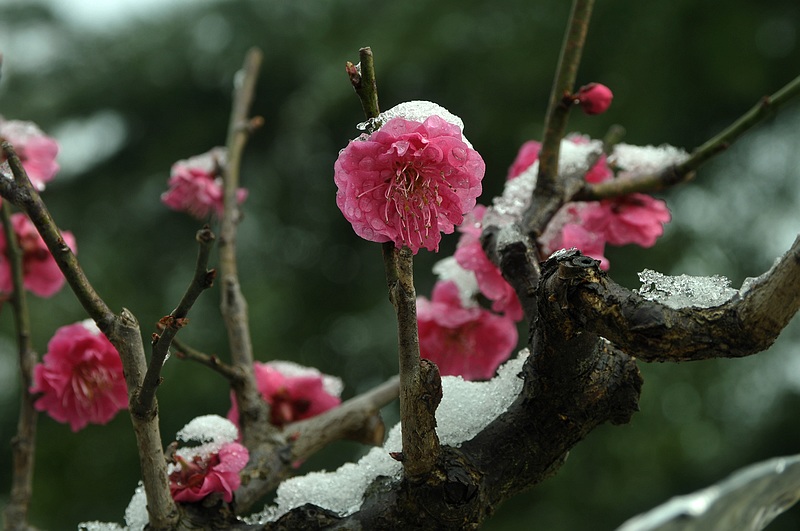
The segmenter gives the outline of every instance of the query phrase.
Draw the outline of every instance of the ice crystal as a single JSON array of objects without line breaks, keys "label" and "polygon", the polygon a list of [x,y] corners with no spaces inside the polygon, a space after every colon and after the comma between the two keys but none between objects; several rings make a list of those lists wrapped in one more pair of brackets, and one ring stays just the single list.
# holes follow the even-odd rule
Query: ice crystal
[{"label": "ice crystal", "polygon": [[730,287],[730,282],[727,278],[717,275],[709,277],[698,277],[686,275],[668,276],[652,270],[646,269],[638,274],[643,286],[639,290],[639,294],[647,300],[655,301],[674,309],[689,307],[708,308],[718,306],[726,302],[740,292]]}]

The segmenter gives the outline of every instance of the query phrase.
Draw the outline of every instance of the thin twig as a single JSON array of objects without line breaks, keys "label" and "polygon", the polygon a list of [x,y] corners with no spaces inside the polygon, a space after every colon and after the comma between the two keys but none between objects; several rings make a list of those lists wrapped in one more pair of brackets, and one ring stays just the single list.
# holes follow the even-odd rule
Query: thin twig
[{"label": "thin twig", "polygon": [[187,315],[201,293],[212,286],[217,271],[207,269],[210,251],[215,237],[211,229],[207,226],[197,232],[196,237],[199,247],[195,271],[192,279],[178,306],[167,316],[160,320],[159,325],[164,330],[160,335],[154,334],[151,359],[136,401],[132,406],[132,410],[135,414],[142,415],[152,407],[152,403],[161,380],[161,371],[173,340],[178,331],[188,322]]},{"label": "thin twig", "polygon": [[551,91],[542,139],[542,147],[539,154],[539,166],[536,186],[530,207],[525,217],[524,226],[526,230],[534,239],[542,233],[548,222],[565,201],[564,184],[559,177],[558,165],[561,140],[565,135],[570,108],[573,102],[572,94],[591,16],[594,0],[574,0],[570,17],[561,50],[555,77]]},{"label": "thin twig", "polygon": [[34,406],[34,397],[29,390],[33,384],[34,367],[36,363],[37,356],[31,344],[30,331],[30,318],[24,286],[22,255],[12,223],[10,205],[7,201],[2,204],[1,214],[6,244],[6,257],[10,265],[13,291],[11,295],[17,338],[21,379],[21,392],[20,411],[16,435],[11,442],[13,458],[11,485],[9,500],[4,513],[4,528],[10,530],[27,530],[28,511],[32,495],[32,482],[34,468],[37,412]]},{"label": "thin twig", "polygon": [[610,180],[602,183],[587,184],[572,200],[598,200],[638,192],[651,192],[661,190],[689,180],[700,166],[713,157],[725,151],[743,134],[775,113],[781,107],[800,94],[800,75],[769,97],[764,97],[748,111],[721,132],[694,150],[689,158],[680,164],[669,166],[657,172]]},{"label": "thin twig", "polygon": [[255,47],[248,51],[242,69],[237,74],[234,82],[233,105],[227,139],[227,162],[223,171],[224,187],[224,210],[221,222],[219,250],[222,287],[221,312],[227,329],[232,365],[244,375],[233,387],[240,414],[240,426],[244,444],[248,447],[269,437],[273,430],[269,421],[269,405],[261,399],[252,368],[254,359],[248,317],[247,303],[241,291],[238,275],[236,253],[236,228],[240,219],[240,213],[237,198],[242,153],[251,131],[252,122],[248,117],[262,60],[262,53]]},{"label": "thin twig", "polygon": [[198,363],[206,366],[217,372],[231,382],[238,382],[242,377],[239,371],[235,370],[232,366],[225,363],[216,356],[206,354],[180,341],[177,337],[172,340],[172,346],[175,353],[176,357]]}]

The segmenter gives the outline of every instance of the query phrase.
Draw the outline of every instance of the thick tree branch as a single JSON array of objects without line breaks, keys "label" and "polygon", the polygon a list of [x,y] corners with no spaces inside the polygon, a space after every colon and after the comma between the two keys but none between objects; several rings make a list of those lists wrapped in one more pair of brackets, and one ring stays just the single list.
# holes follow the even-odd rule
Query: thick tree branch
[{"label": "thick tree branch", "polygon": [[34,372],[37,356],[31,344],[30,329],[30,317],[24,285],[22,255],[12,224],[10,204],[6,201],[2,205],[1,215],[6,243],[6,258],[10,265],[13,291],[10,295],[13,309],[19,357],[19,367],[21,377],[20,408],[16,435],[11,439],[12,454],[11,487],[9,499],[4,514],[4,529],[24,531],[28,529],[28,511],[32,495],[32,485],[35,457],[36,429],[37,412],[34,406],[35,398],[29,390],[33,384]]},{"label": "thick tree branch", "polygon": [[571,200],[598,200],[638,192],[648,192],[657,191],[689,180],[697,169],[707,161],[727,149],[742,135],[767,118],[773,116],[776,111],[800,94],[800,76],[798,76],[771,96],[764,97],[746,113],[717,135],[695,149],[687,160],[679,164],[669,166],[655,173],[627,177],[594,184],[587,183]]},{"label": "thick tree branch", "polygon": [[221,225],[219,245],[222,301],[221,310],[227,330],[231,354],[231,363],[242,375],[242,379],[234,383],[233,387],[240,415],[240,425],[243,443],[249,447],[269,438],[273,430],[269,421],[269,405],[261,399],[252,368],[254,359],[249,326],[247,302],[242,293],[239,281],[236,256],[236,228],[240,219],[240,212],[237,199],[242,154],[251,131],[249,115],[262,59],[261,51],[253,47],[248,52],[241,70],[236,75],[233,94],[233,107],[230,120],[227,142],[227,162],[223,171],[224,187],[224,210]]},{"label": "thick tree branch", "polygon": [[712,307],[685,307],[674,309],[658,302],[647,300],[638,294],[616,284],[585,257],[577,255],[571,260],[586,260],[586,267],[573,267],[574,274],[568,285],[561,286],[547,295],[563,300],[570,322],[584,330],[589,330],[606,338],[616,346],[643,361],[688,361],[724,357],[744,357],[766,350],[800,308],[800,236],[788,252],[767,272],[725,303]]}]

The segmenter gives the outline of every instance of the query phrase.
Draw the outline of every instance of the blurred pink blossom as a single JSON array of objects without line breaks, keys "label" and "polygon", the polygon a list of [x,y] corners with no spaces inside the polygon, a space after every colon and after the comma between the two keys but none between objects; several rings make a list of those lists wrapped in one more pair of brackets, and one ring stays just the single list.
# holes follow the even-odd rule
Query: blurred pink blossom
[{"label": "blurred pink blossom", "polygon": [[49,342],[43,361],[34,367],[34,383],[29,392],[41,395],[34,404],[38,411],[45,411],[58,422],[69,423],[72,431],[78,431],[89,423],[104,424],[110,421],[118,411],[127,408],[128,398],[121,360],[117,350],[91,321],[60,327]]},{"label": "blurred pink blossom", "polygon": [[599,261],[600,267],[604,270],[608,270],[610,266],[608,259],[604,256],[605,242],[602,234],[588,229],[584,225],[572,222],[568,222],[562,226],[556,239],[546,242],[547,250],[551,253],[560,249],[567,249],[576,248],[583,254]]},{"label": "blurred pink blossom", "polygon": [[613,93],[608,87],[599,83],[590,83],[580,88],[575,98],[580,105],[585,114],[592,115],[604,113],[610,107],[613,97]]},{"label": "blurred pink blossom", "polygon": [[353,140],[340,153],[334,167],[338,206],[357,234],[368,241],[382,242],[393,241],[397,247],[408,246],[415,255],[421,247],[437,252],[442,233],[452,233],[455,226],[462,223],[464,214],[471,210],[480,194],[485,165],[480,155],[465,142],[458,127],[433,114],[422,123],[398,117],[390,120],[367,138]]},{"label": "blurred pink blossom", "polygon": [[[221,218],[224,207],[224,195],[222,175],[222,170],[226,162],[226,148],[216,147],[206,153],[177,162],[172,166],[171,173],[168,183],[169,189],[161,195],[162,202],[172,209],[188,213],[194,217],[200,219],[206,218],[212,212]],[[237,200],[240,205],[246,198],[248,193],[246,189],[240,187],[237,191]]]},{"label": "blurred pink blossom", "polygon": [[456,283],[450,281],[437,283],[434,287],[431,301],[421,296],[417,300],[417,314],[421,357],[426,358],[436,363],[442,375],[459,375],[468,380],[485,379],[491,378],[500,364],[508,359],[517,342],[518,336],[515,322],[508,317],[498,315],[479,307],[463,308]]},{"label": "blurred pink blossom", "polygon": [[[66,280],[32,222],[22,213],[16,213],[11,216],[12,225],[23,255],[23,282],[25,288],[40,297],[50,297],[59,291]],[[4,233],[0,231],[0,292],[9,293],[13,290],[11,274],[11,268],[6,255],[7,245]],[[68,231],[61,231],[64,241],[72,251],[76,253],[76,244],[74,236]]]},{"label": "blurred pink blossom", "polygon": [[[0,137],[4,138],[14,147],[31,182],[37,190],[42,191],[45,187],[45,183],[51,181],[59,169],[59,165],[55,161],[58,151],[58,144],[54,139],[45,135],[38,126],[31,122],[13,120],[5,121],[0,116]],[[9,178],[13,178],[10,168],[0,166],[0,171]]]},{"label": "blurred pink blossom", "polygon": [[[270,406],[271,415],[270,422],[275,425],[281,427],[289,423],[315,416],[341,404],[339,396],[341,385],[337,378],[324,375],[315,369],[301,366],[287,362],[267,362],[254,362],[254,368],[258,389],[264,399]],[[233,423],[238,425],[239,416],[236,402],[232,395],[232,406],[227,416]]]},{"label": "blurred pink blossom", "polygon": [[613,245],[635,244],[645,248],[653,246],[658,238],[663,234],[663,225],[671,220],[671,216],[665,202],[642,193],[634,193],[616,198],[600,201],[598,207],[586,210],[581,214],[586,226],[592,227],[593,231],[601,233],[607,242]]},{"label": "blurred pink blossom", "polygon": [[505,314],[514,321],[520,321],[523,316],[523,311],[517,295],[511,286],[507,283],[498,267],[491,262],[483,250],[480,240],[482,229],[481,221],[486,210],[484,205],[476,205],[472,212],[465,217],[465,222],[458,228],[462,233],[454,257],[461,267],[474,273],[481,293],[492,302],[492,309],[496,312]]},{"label": "blurred pink blossom", "polygon": [[177,454],[175,458],[177,464],[169,475],[170,491],[174,500],[178,502],[196,502],[215,492],[221,493],[224,501],[228,503],[232,501],[234,491],[238,489],[241,483],[240,472],[248,462],[249,452],[245,447],[236,442],[229,442],[222,445],[218,452],[207,454],[199,453],[192,456],[188,459],[183,455]]}]

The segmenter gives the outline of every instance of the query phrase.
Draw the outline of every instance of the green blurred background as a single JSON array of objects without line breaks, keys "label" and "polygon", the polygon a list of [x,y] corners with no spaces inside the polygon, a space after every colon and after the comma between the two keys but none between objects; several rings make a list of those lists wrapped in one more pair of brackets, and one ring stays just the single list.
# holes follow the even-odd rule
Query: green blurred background
[{"label": "green blurred background", "polygon": [[[114,309],[130,308],[148,335],[156,321],[175,307],[193,270],[197,222],[160,204],[171,164],[225,142],[232,79],[249,47],[258,45],[266,54],[253,113],[265,117],[265,127],[251,139],[244,161],[243,183],[250,191],[240,232],[240,267],[258,359],[290,359],[344,378],[348,398],[395,373],[393,316],[385,295],[379,246],[357,239],[335,205],[331,165],[364,116],[344,72],[344,61],[357,61],[360,46],[373,47],[382,108],[415,98],[436,101],[464,119],[467,136],[487,162],[484,203],[501,190],[506,171],[522,141],[538,137],[569,6],[565,0],[370,2],[364,0],[298,1],[256,0],[128,3],[7,1],[0,5],[0,50],[4,55],[0,113],[8,119],[32,119],[60,140],[62,172],[44,195],[59,225],[77,235],[79,258],[98,291]],[[800,335],[797,318],[770,352],[750,359],[641,367],[645,380],[640,412],[627,427],[602,426],[576,447],[558,476],[502,505],[484,529],[613,529],[626,519],[673,496],[701,488],[754,461],[800,451]],[[598,2],[578,82],[600,81],[613,89],[616,98],[608,113],[593,118],[574,114],[569,128],[599,137],[615,122],[626,126],[628,143],[695,147],[800,72],[800,5],[794,0],[699,2],[692,0]],[[726,275],[737,288],[745,277],[759,275],[791,244],[800,226],[800,109],[796,103],[701,170],[696,181],[665,194],[675,219],[654,249],[622,248],[607,251],[613,279],[638,288],[636,273],[646,267],[673,274]],[[91,426],[78,433],[41,415],[31,523],[45,529],[71,529],[85,520],[120,521],[139,478],[134,439],[125,413],[106,426]],[[229,402],[225,381],[201,367],[172,359],[166,365],[159,397],[165,443],[190,419],[203,413],[226,414]],[[4,306],[0,322],[0,506],[9,491],[10,439],[15,431],[19,389],[10,309]],[[219,292],[214,288],[194,308],[183,339],[200,349],[226,356],[226,341],[218,313]],[[53,299],[32,300],[34,344],[41,354],[56,328],[86,318],[66,288]],[[333,468],[365,451],[358,445],[340,442],[305,464],[305,469]],[[430,266],[455,247],[453,236],[445,239],[441,256],[421,252],[416,262],[418,293],[428,295],[434,280]],[[800,529],[798,508],[777,519],[770,529]],[[387,423],[397,418],[394,408],[386,408]]]}]

